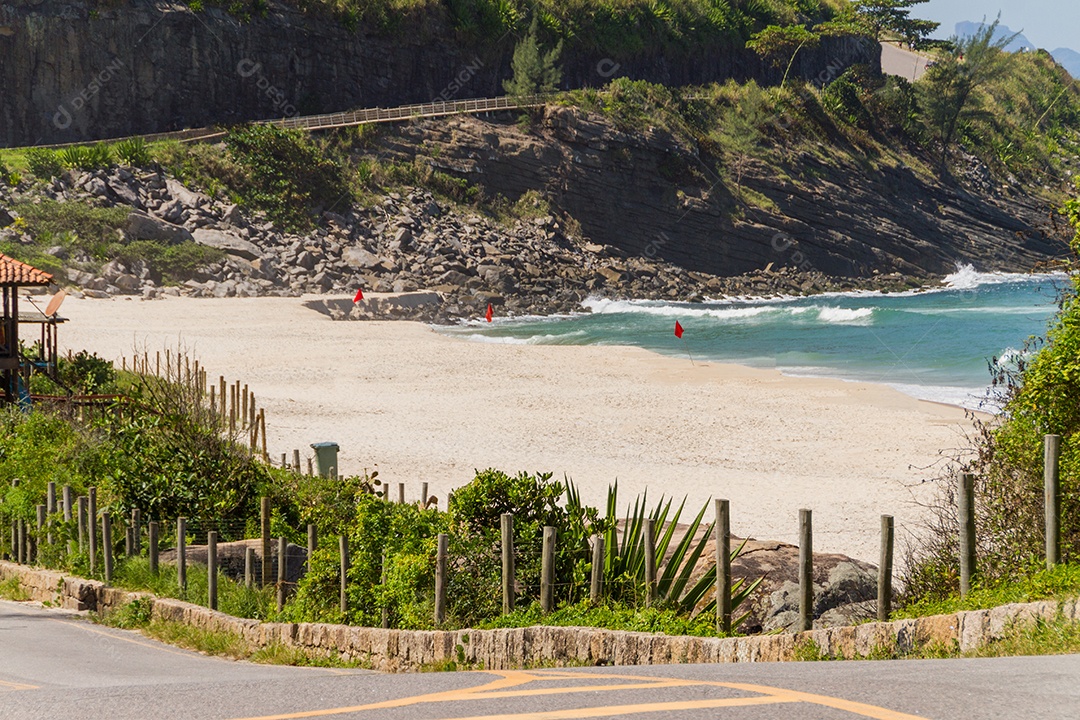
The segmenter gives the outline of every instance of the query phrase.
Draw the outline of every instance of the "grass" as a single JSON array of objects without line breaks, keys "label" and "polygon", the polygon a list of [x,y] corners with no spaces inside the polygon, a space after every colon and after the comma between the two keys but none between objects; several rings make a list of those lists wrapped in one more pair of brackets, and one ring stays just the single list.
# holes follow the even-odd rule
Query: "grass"
[{"label": "grass", "polygon": [[594,606],[587,601],[572,605],[565,605],[546,615],[542,613],[539,603],[533,603],[526,607],[516,609],[513,613],[497,617],[478,625],[479,629],[528,627],[537,625],[552,626],[574,626],[593,627],[614,630],[712,637],[725,637],[717,630],[715,616],[702,614],[690,618],[673,610],[654,607],[636,608],[616,603],[610,603]]},{"label": "grass", "polygon": [[917,600],[892,613],[892,619],[912,618],[990,608],[1011,603],[1019,603],[1050,599],[1061,600],[1080,596],[1080,564],[1060,564],[1052,570],[1035,571],[1022,579],[983,587],[977,584],[965,599],[955,594],[940,600]]},{"label": "grass", "polygon": [[[148,559],[141,557],[124,559],[116,569],[112,585],[134,591],[148,591],[160,597],[174,598],[203,604],[208,596],[208,574],[205,566],[189,563],[187,573],[187,588],[184,592],[179,585],[174,565],[162,566],[157,576],[150,572]],[[238,617],[265,620],[276,619],[276,600],[273,587],[251,588],[222,575],[218,581],[218,608],[221,612]]]},{"label": "grass", "polygon": [[29,594],[22,588],[18,577],[14,576],[0,583],[0,599],[21,602],[29,600],[30,598]]},{"label": "grass", "polygon": [[349,668],[363,667],[360,663],[343,661],[330,657],[315,654],[300,648],[284,646],[276,643],[262,648],[255,648],[236,633],[208,630],[173,621],[166,621],[152,618],[152,605],[148,599],[139,599],[126,604],[108,614],[96,618],[97,622],[110,627],[139,631],[146,636],[168,644],[196,651],[208,655],[265,664],[320,667]]}]

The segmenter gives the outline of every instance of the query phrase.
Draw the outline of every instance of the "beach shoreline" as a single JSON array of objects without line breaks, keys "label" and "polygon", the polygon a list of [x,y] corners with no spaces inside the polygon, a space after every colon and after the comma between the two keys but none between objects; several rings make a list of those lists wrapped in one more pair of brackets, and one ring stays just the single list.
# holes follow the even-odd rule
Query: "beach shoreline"
[{"label": "beach shoreline", "polygon": [[587,503],[602,507],[608,485],[618,479],[621,505],[639,492],[687,498],[688,512],[695,512],[710,496],[730,499],[734,534],[790,542],[796,539],[799,507],[815,510],[815,549],[876,561],[880,514],[895,515],[902,548],[905,531],[914,531],[924,515],[916,503],[927,499],[947,453],[962,446],[972,421],[961,408],[916,399],[884,385],[833,379],[790,377],[776,370],[682,360],[631,346],[516,345],[467,342],[412,322],[336,322],[303,306],[305,298],[67,300],[60,314],[71,319],[59,331],[61,351],[87,349],[113,360],[144,350],[184,347],[198,357],[214,381],[219,375],[248,384],[267,413],[268,447],[271,460],[298,447],[306,458],[312,442],[333,441],[341,444],[340,469],[348,474],[377,469],[383,481],[406,484],[406,498],[415,500],[424,481],[445,507],[446,492],[471,480],[475,469],[546,471],[574,479]]}]

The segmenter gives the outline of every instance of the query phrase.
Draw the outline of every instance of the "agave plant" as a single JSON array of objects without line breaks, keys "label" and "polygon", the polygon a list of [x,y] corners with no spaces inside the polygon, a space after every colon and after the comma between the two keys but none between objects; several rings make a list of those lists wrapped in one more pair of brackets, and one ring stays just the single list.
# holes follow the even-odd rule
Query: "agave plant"
[{"label": "agave plant", "polygon": [[[608,489],[605,531],[605,556],[604,581],[610,595],[617,597],[629,590],[637,595],[645,587],[645,523],[650,517],[661,534],[654,541],[654,556],[657,562],[655,603],[689,614],[716,612],[716,603],[714,591],[716,580],[715,565],[691,585],[693,573],[713,532],[713,524],[708,525],[700,540],[694,541],[708,505],[704,505],[691,522],[682,538],[672,547],[673,537],[685,506],[685,498],[671,515],[673,500],[662,497],[651,511],[647,510],[647,493],[636,498],[632,510],[628,507],[621,531],[616,521],[618,488],[616,483]],[[743,578],[732,584],[732,613],[757,589],[764,577],[747,584]],[[745,545],[745,541],[731,552],[732,561],[739,556]],[[736,627],[746,618],[745,614],[733,617],[732,627]],[[711,595],[712,599],[701,605]]]}]

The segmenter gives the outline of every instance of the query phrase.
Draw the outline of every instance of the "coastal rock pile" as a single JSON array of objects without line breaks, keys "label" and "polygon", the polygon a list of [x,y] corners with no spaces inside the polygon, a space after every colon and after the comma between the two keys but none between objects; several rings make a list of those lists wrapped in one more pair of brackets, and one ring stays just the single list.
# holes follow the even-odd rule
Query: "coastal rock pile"
[{"label": "coastal rock pile", "polygon": [[[358,287],[369,293],[410,293],[421,290],[437,293],[440,301],[408,304],[377,300],[329,312],[333,317],[353,319],[400,318],[444,322],[483,314],[489,303],[502,315],[545,314],[579,311],[586,296],[694,301],[723,296],[799,294],[873,286],[910,287],[914,281],[899,275],[866,282],[830,279],[820,273],[766,269],[739,277],[720,277],[686,270],[673,264],[579,238],[565,227],[565,221],[539,207],[532,216],[498,219],[440,201],[424,189],[389,194],[368,207],[323,212],[318,228],[304,235],[282,232],[258,213],[254,217],[237,206],[189,189],[162,171],[108,170],[66,173],[45,187],[0,191],[0,208],[45,199],[128,209],[128,215],[118,235],[123,243],[146,239],[171,246],[190,241],[222,251],[223,260],[197,267],[183,283],[163,285],[162,274],[142,261],[113,260],[100,266],[87,256],[67,257],[63,246],[48,249],[68,266],[66,279],[88,296],[102,298],[115,295],[221,297],[322,293],[353,294]],[[15,212],[4,211],[0,218],[0,241],[31,243],[31,238],[17,228]]]}]

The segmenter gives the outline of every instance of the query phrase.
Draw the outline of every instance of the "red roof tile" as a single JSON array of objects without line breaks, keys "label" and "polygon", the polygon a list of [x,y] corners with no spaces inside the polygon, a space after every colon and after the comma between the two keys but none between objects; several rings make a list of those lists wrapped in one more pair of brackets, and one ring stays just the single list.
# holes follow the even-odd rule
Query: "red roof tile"
[{"label": "red roof tile", "polygon": [[52,282],[52,275],[0,253],[0,285],[15,285],[20,286],[47,285]]}]

